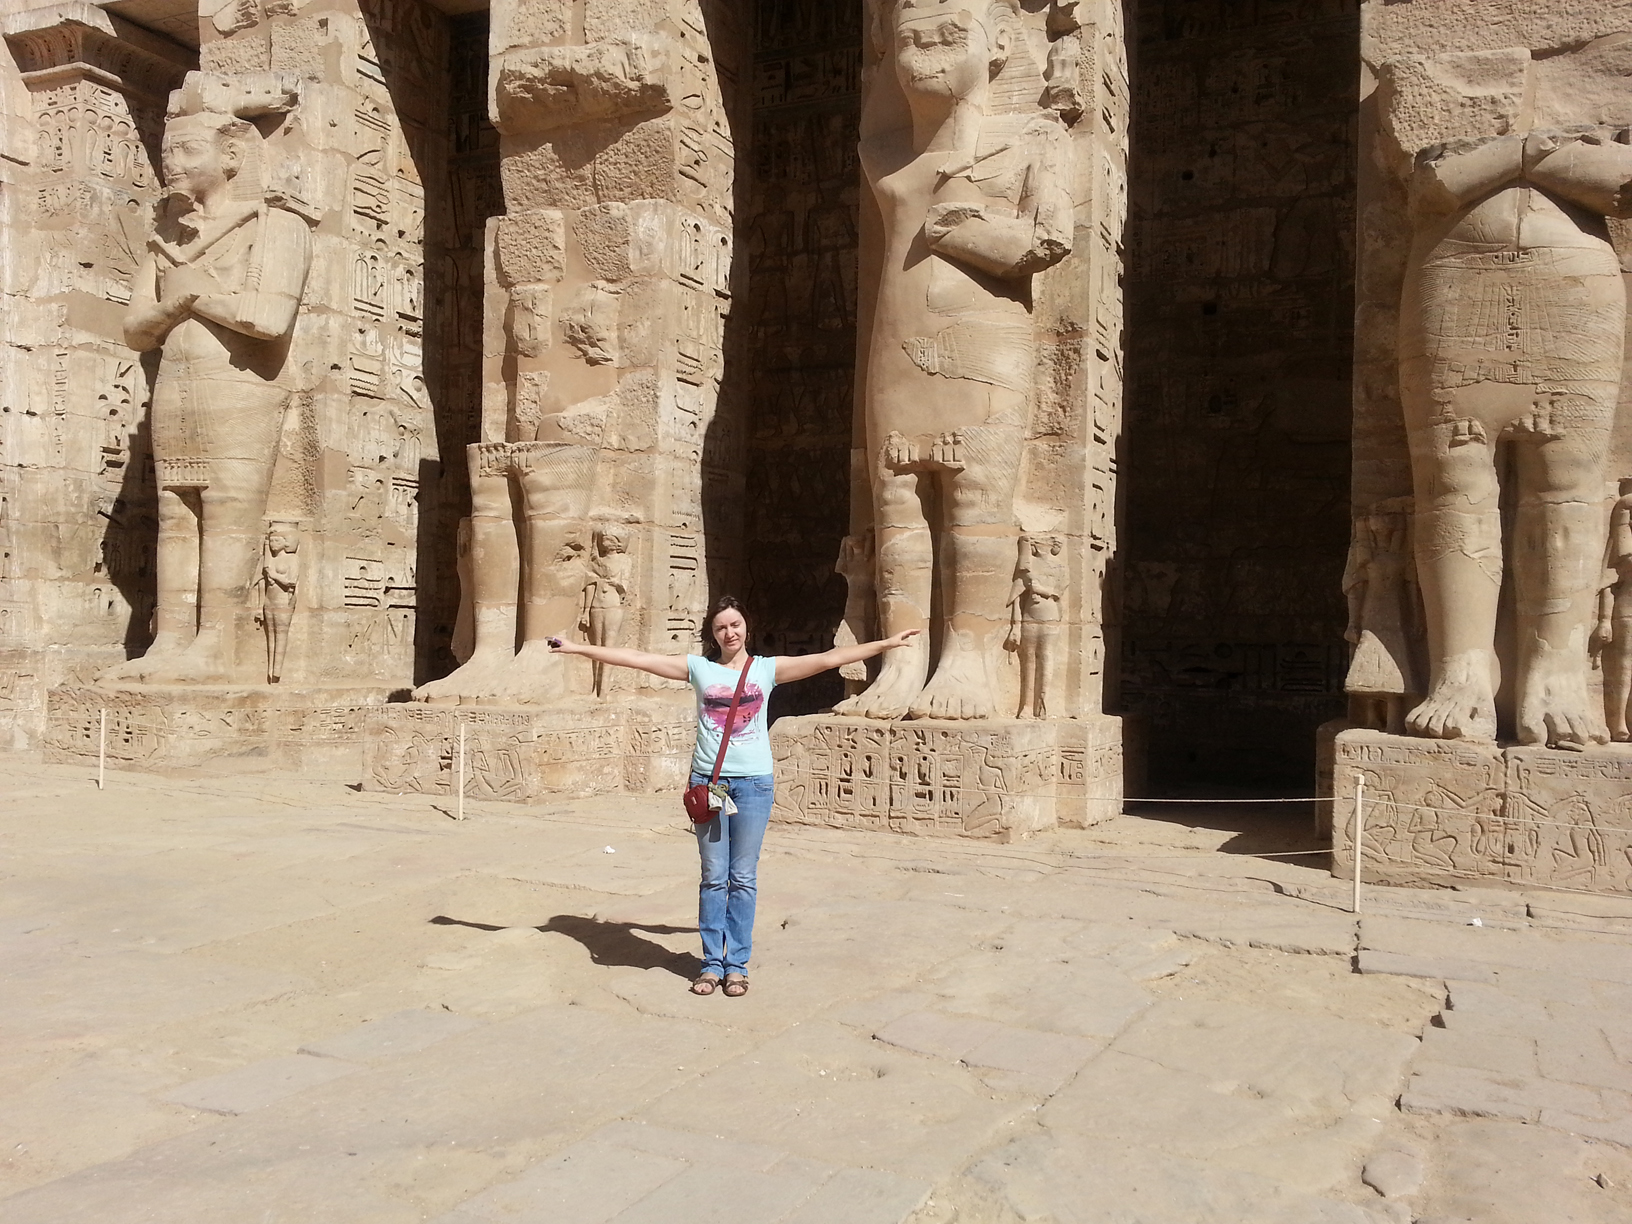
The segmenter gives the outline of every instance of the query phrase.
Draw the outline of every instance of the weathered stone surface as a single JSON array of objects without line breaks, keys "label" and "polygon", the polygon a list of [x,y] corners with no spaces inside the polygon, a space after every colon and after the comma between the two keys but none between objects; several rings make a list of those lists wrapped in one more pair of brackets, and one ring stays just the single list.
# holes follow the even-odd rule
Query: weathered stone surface
[{"label": "weathered stone surface", "polygon": [[398,1012],[329,1038],[303,1044],[297,1052],[301,1054],[360,1062],[419,1052],[447,1037],[468,1031],[481,1023],[477,1020],[445,1011],[412,1009]]},{"label": "weathered stone surface", "polygon": [[165,1100],[187,1107],[220,1114],[237,1115],[260,1109],[292,1095],[358,1072],[362,1067],[339,1059],[295,1055],[272,1059],[184,1085],[165,1094]]}]

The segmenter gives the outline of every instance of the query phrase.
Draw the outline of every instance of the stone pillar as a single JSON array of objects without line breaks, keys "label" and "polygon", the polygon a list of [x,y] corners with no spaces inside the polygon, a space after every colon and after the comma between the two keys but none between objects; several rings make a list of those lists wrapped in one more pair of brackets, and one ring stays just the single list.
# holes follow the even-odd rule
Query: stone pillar
[{"label": "stone pillar", "polygon": [[[310,269],[302,284],[277,288],[300,296],[283,355],[263,375],[285,393],[255,499],[242,593],[219,620],[232,640],[211,667],[199,668],[195,650],[166,651],[164,639],[89,687],[64,686],[52,693],[49,747],[60,756],[95,753],[100,709],[109,709],[110,752],[116,762],[158,764],[240,753],[269,763],[332,769],[352,777],[360,769],[363,713],[415,681],[421,486],[438,476],[438,401],[447,387],[445,371],[427,368],[426,353],[455,349],[456,285],[426,300],[426,262],[453,245],[442,186],[451,142],[449,20],[421,0],[344,0],[319,6],[229,4],[202,19],[201,67],[169,101],[172,127],[237,131],[243,159],[232,197],[260,200],[262,233],[282,232],[293,244],[254,264],[263,299],[297,247],[309,252]],[[139,225],[135,245],[161,261],[156,285],[163,298],[172,264],[209,263],[208,249],[198,255],[175,206],[157,217],[159,246],[146,246],[151,230]],[[158,482],[195,506],[201,497],[207,559],[211,491],[224,486],[207,463],[197,472],[166,459]],[[210,628],[211,567],[206,559],[197,587],[199,640]],[[215,411],[220,383],[184,387],[180,401]],[[180,365],[157,375],[153,420],[176,406],[163,389]],[[189,620],[186,597],[166,612],[161,582],[159,629]],[[168,358],[186,322],[157,339]],[[426,181],[439,190],[428,235]]]},{"label": "stone pillar", "polygon": [[1632,5],[1623,0],[1585,7],[1492,0],[1391,5],[1372,0],[1361,7],[1367,95],[1363,104],[1354,488],[1355,535],[1348,569],[1351,723],[1330,737],[1339,871],[1354,871],[1348,829],[1358,779],[1367,782],[1366,877],[1492,878],[1615,892],[1632,891],[1632,749],[1626,745],[1625,660],[1632,657],[1632,534],[1625,530],[1632,463],[1632,415],[1624,398],[1629,218],[1632,214]]},{"label": "stone pillar", "polygon": [[167,95],[193,63],[192,52],[85,2],[14,12],[3,20],[8,62],[0,66],[4,147],[0,152],[0,747],[33,747],[44,733],[46,691],[55,683],[88,676],[145,644],[152,607],[154,486],[147,449],[145,414],[152,370],[124,344],[120,321],[144,239],[143,219],[158,196],[157,149]]},{"label": "stone pillar", "polygon": [[[1108,626],[1105,587],[1115,536],[1115,448],[1121,425],[1121,243],[1126,204],[1127,79],[1120,3],[902,5],[871,3],[861,131],[863,209],[854,518],[840,566],[853,587],[843,634],[856,640],[920,628],[912,646],[888,653],[833,714],[781,720],[773,732],[779,763],[779,819],[1006,838],[1058,823],[1087,824],[1117,813],[1122,789],[1121,720],[1104,714]],[[927,46],[951,24],[962,26],[960,58]]]},{"label": "stone pillar", "polygon": [[590,791],[679,785],[691,737],[692,701],[689,688],[551,653],[548,637],[583,634],[604,644],[676,653],[699,649],[698,630],[732,527],[737,441],[734,417],[720,405],[725,319],[732,300],[735,77],[745,51],[739,4],[664,0],[636,5],[610,0],[519,0],[494,7],[492,30],[493,120],[500,134],[505,212],[488,226],[482,440],[467,449],[472,496],[464,614],[472,630],[469,654],[457,670],[416,690],[414,707],[383,712],[368,783],[384,788],[447,789],[452,773],[432,748],[466,724],[475,793],[520,798],[551,789]]}]

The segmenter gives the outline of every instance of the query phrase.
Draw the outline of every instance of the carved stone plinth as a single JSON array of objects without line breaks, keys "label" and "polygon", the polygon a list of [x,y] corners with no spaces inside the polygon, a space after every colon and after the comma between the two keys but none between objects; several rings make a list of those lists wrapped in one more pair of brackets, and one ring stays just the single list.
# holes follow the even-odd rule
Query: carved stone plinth
[{"label": "carved stone plinth", "polygon": [[1411,738],[1352,728],[1338,732],[1323,754],[1322,775],[1334,797],[1334,875],[1353,879],[1352,834],[1357,775],[1365,777],[1363,880],[1395,884],[1450,884],[1457,881],[1501,881],[1524,886],[1557,887],[1611,894],[1632,894],[1632,748],[1619,746],[1576,752],[1527,747],[1510,748]]},{"label": "carved stone plinth", "polygon": [[696,724],[689,705],[681,711],[670,701],[621,700],[617,702],[586,702],[570,710],[529,707],[435,706],[422,703],[394,704],[370,713],[363,781],[364,789],[454,794],[460,725],[465,727],[466,795],[473,798],[525,801],[549,794],[572,795],[673,791],[678,814],[680,793],[686,782]]},{"label": "carved stone plinth", "polygon": [[293,769],[309,776],[355,779],[362,768],[365,716],[371,708],[384,706],[395,690],[385,686],[350,685],[340,686],[149,686],[122,688],[58,686],[47,694],[47,758],[61,762],[97,759],[102,710],[107,710],[106,759],[116,767],[148,769],[207,764],[224,769]]},{"label": "carved stone plinth", "polygon": [[1085,826],[1120,812],[1123,778],[1120,719],[1109,716],[1053,721],[1009,720],[887,722],[829,715],[779,719],[770,732],[778,779],[773,819],[805,824],[886,830],[917,835],[971,836],[1008,841],[1057,825]]}]

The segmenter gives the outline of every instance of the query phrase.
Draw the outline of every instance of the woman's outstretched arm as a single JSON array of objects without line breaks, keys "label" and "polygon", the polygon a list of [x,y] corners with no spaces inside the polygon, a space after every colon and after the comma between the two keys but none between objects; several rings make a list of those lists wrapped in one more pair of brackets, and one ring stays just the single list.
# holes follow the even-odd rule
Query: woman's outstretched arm
[{"label": "woman's outstretched arm", "polygon": [[920,630],[908,630],[888,638],[861,644],[834,648],[819,654],[792,656],[777,656],[776,661],[776,683],[782,684],[794,682],[849,663],[868,659],[889,650],[906,645],[910,639],[918,634]]},{"label": "woman's outstretched arm", "polygon": [[644,671],[661,678],[683,681],[689,678],[686,656],[663,655],[629,649],[596,646],[558,638],[550,638],[550,645],[557,653],[582,655],[596,662]]}]

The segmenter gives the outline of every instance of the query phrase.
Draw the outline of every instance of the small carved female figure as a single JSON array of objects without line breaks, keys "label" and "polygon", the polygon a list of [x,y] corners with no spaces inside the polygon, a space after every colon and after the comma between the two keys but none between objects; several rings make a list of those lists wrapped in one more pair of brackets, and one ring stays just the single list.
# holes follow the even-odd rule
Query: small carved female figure
[{"label": "small carved female figure", "polygon": [[[619,638],[632,579],[632,561],[627,552],[627,543],[623,535],[611,529],[597,533],[596,550],[589,563],[590,577],[585,589],[588,641],[594,646],[615,646]],[[606,676],[604,662],[592,659],[593,691],[596,696],[605,696]]]},{"label": "small carved female figure", "polygon": [[269,526],[262,569],[263,617],[267,648],[267,678],[269,683],[280,683],[286,649],[288,634],[296,599],[299,576],[299,541],[297,525],[291,523],[275,522]]},{"label": "small carved female figure", "polygon": [[1019,652],[1021,683],[1018,717],[1047,718],[1046,699],[1053,683],[1064,592],[1068,582],[1067,566],[1063,558],[1063,541],[1058,535],[1025,535],[1020,538],[1020,553],[1010,600],[1011,628],[1005,647]]},{"label": "small carved female figure", "polygon": [[1632,640],[1632,478],[1623,478],[1619,483],[1619,497],[1612,511],[1606,559],[1605,584],[1599,595],[1598,622],[1590,644],[1601,660],[1604,676],[1604,701],[1609,733],[1612,739],[1619,742],[1632,740]]}]

